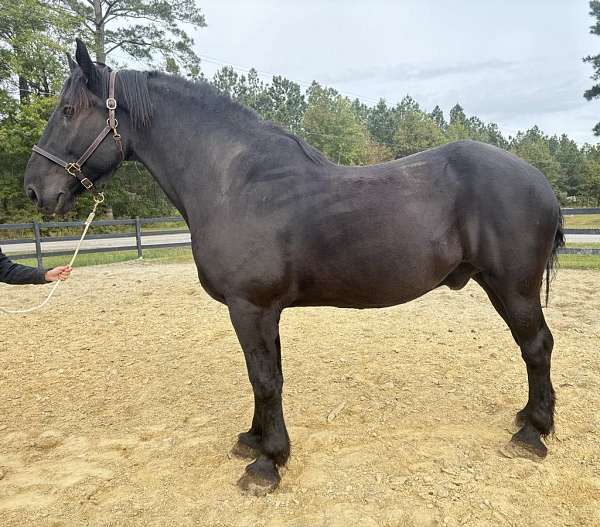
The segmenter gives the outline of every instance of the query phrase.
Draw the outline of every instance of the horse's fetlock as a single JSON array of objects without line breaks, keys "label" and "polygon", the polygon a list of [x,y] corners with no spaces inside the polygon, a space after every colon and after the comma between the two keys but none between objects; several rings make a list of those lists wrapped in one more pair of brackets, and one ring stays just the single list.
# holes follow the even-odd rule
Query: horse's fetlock
[{"label": "horse's fetlock", "polygon": [[271,437],[263,439],[261,449],[265,455],[274,460],[278,466],[285,465],[290,455],[290,446],[288,438],[285,435],[280,437]]},{"label": "horse's fetlock", "polygon": [[554,421],[552,411],[549,409],[535,409],[537,410],[530,411],[528,415],[529,421],[540,433],[541,435],[546,436],[552,432],[554,428]]}]

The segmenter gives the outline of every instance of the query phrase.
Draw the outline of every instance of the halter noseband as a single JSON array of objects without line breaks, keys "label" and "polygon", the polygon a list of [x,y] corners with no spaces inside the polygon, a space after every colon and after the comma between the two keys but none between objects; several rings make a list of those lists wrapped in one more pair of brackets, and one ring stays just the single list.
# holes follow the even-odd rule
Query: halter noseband
[{"label": "halter noseband", "polygon": [[36,145],[33,146],[32,150],[64,168],[68,174],[77,179],[82,185],[87,190],[96,196],[102,196],[102,194],[97,192],[93,182],[88,178],[83,176],[81,170],[82,166],[96,150],[110,132],[112,131],[114,140],[119,150],[122,161],[124,158],[121,137],[117,130],[118,125],[118,121],[115,116],[115,112],[117,107],[117,102],[115,98],[115,84],[117,71],[113,70],[110,74],[109,81],[109,92],[106,101],[106,106],[108,110],[108,115],[107,124],[92,143],[80,157],[76,162],[67,162]]}]

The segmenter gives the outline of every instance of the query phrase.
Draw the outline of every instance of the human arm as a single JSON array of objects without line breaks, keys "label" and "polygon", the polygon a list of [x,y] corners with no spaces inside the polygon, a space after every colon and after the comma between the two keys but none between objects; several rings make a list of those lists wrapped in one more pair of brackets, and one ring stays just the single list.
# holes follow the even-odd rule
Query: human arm
[{"label": "human arm", "polygon": [[25,284],[42,284],[47,283],[45,276],[46,272],[45,270],[18,264],[14,262],[0,250],[0,282],[16,285]]}]

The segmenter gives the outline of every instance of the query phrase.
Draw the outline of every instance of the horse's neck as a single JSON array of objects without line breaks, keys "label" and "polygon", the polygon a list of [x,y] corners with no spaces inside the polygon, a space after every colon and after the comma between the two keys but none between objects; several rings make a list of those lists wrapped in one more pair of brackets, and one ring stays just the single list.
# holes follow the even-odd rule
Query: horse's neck
[{"label": "horse's neck", "polygon": [[151,124],[146,128],[133,130],[132,151],[131,158],[142,162],[157,181],[170,200],[186,218],[192,215],[209,215],[224,185],[223,180],[226,176],[227,162],[236,150],[236,144],[225,139],[227,135],[226,130],[219,128],[219,122],[212,116],[204,114],[200,107],[195,107],[171,92],[170,96],[159,88],[155,94],[160,103],[155,105],[155,109]]}]

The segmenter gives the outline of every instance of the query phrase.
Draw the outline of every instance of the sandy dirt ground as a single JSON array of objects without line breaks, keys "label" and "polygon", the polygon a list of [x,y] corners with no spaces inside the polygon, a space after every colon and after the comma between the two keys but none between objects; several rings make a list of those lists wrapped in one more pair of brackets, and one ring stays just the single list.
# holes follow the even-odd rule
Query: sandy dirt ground
[{"label": "sandy dirt ground", "polygon": [[[600,272],[560,270],[546,314],[556,340],[552,374],[558,397],[556,435],[548,440],[550,455],[542,462],[517,456],[507,447],[515,413],[526,401],[526,371],[508,330],[474,282],[458,293],[442,288],[412,303],[391,309],[360,311],[319,308],[286,310],[281,326],[285,376],[285,411],[292,444],[292,457],[279,490],[263,498],[243,495],[235,485],[246,463],[228,455],[237,433],[249,427],[253,402],[242,356],[224,307],[209,298],[198,285],[192,264],[127,263],[77,270],[48,309],[30,316],[0,317],[0,523],[1,527],[124,526],[246,526],[251,527],[386,526],[600,526]],[[1,287],[1,304],[17,306],[41,300],[45,290],[36,286]]]}]

